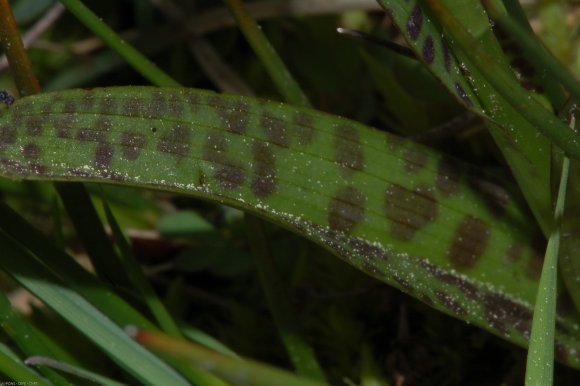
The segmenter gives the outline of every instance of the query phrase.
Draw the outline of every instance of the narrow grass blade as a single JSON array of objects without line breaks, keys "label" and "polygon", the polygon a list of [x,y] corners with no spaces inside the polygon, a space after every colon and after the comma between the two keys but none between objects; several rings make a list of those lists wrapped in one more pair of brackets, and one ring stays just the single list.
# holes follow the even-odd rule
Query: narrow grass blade
[{"label": "narrow grass blade", "polygon": [[556,226],[549,239],[539,285],[531,332],[526,371],[526,385],[530,386],[535,385],[541,386],[553,384],[555,329],[557,294],[557,270],[560,240],[560,227],[565,205],[570,163],[569,159],[565,157],[562,168],[561,178],[555,211]]},{"label": "narrow grass blade", "polygon": [[178,86],[179,84],[147,59],[135,49],[122,40],[119,36],[79,0],[60,0],[62,4],[82,22],[86,26],[104,41],[121,56],[143,76],[147,79],[151,80],[154,84],[166,86]]},{"label": "narrow grass blade", "polygon": [[287,102],[302,106],[309,106],[310,102],[283,62],[267,39],[262,31],[248,12],[242,0],[224,0],[252,48],[265,66],[270,76],[276,85],[279,92],[283,95]]},{"label": "narrow grass blade", "polygon": [[325,377],[312,349],[305,341],[297,320],[294,316],[284,284],[274,264],[274,259],[267,240],[262,220],[256,218],[250,215],[246,215],[245,222],[253,254],[258,261],[258,271],[269,307],[291,360],[298,374],[315,380],[324,381]]}]

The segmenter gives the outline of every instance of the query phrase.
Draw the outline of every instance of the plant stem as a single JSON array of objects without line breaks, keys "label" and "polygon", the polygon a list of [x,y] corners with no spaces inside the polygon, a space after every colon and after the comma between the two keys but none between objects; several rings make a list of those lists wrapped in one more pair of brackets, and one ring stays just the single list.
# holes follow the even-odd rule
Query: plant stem
[{"label": "plant stem", "polygon": [[32,68],[32,65],[27,55],[13,15],[11,7],[7,0],[0,0],[0,42],[5,52],[11,67],[14,78],[18,91],[21,96],[32,95],[40,92],[40,86]]},{"label": "plant stem", "polygon": [[301,106],[310,106],[310,102],[283,62],[258,25],[249,13],[241,0],[224,0],[237,22],[242,32],[258,57],[266,67],[266,69],[281,94],[289,102]]}]

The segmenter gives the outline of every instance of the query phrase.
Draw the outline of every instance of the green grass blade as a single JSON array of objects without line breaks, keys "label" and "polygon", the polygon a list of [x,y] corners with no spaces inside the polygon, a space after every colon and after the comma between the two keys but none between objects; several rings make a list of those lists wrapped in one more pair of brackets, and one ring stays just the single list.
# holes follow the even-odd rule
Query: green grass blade
[{"label": "green grass blade", "polygon": [[80,184],[65,184],[57,183],[55,185],[77,233],[77,234],[89,256],[97,274],[106,281],[121,287],[129,288],[131,284],[122,266],[110,240],[106,234],[102,224],[92,203],[89,195],[85,188]]},{"label": "green grass blade", "polygon": [[126,274],[132,284],[131,288],[135,290],[143,300],[156,320],[161,329],[171,336],[180,337],[181,333],[175,322],[147,280],[138,262],[133,253],[133,251],[117,222],[106,200],[104,200],[103,204],[108,223],[109,223],[115,243],[119,249],[121,261],[121,267]]},{"label": "green grass blade", "polygon": [[[490,182],[478,171],[419,145],[348,120],[307,109],[249,98],[221,95],[201,90],[122,87],[106,89],[73,90],[24,98],[0,113],[0,175],[16,178],[103,182],[164,189],[232,205],[271,220],[317,242],[359,269],[420,299],[435,308],[482,327],[519,345],[526,346],[537,288],[541,255],[531,247],[537,231],[502,188]],[[574,315],[558,314],[557,335],[565,351],[572,354],[580,346],[577,320]],[[100,130],[104,120],[110,129],[97,141],[87,139],[88,130]],[[580,368],[580,358],[569,354],[564,362]],[[30,136],[31,124],[43,134]]]},{"label": "green grass blade", "polygon": [[79,0],[60,0],[62,4],[82,22],[87,27],[98,36],[110,47],[118,53],[122,57],[145,78],[150,80],[151,82],[160,86],[179,86],[179,84],[146,58],[138,51],[123,40],[88,8]]},{"label": "green grass blade", "polygon": [[220,354],[198,345],[181,340],[174,339],[157,333],[141,330],[136,330],[131,332],[138,342],[155,351],[169,356],[195,367],[206,369],[225,380],[237,385],[252,386],[322,386],[327,384],[298,377],[291,373],[249,360],[243,360]]},{"label": "green grass blade", "polygon": [[278,90],[284,97],[287,102],[302,106],[310,106],[309,100],[293,77],[260,28],[248,12],[242,0],[224,0],[232,13],[244,35],[256,54],[265,66],[270,76],[276,85]]},{"label": "green grass blade", "polygon": [[565,205],[570,163],[569,159],[565,158],[563,164],[560,185],[554,214],[556,226],[549,239],[539,285],[531,332],[526,371],[526,386],[536,385],[540,386],[553,384],[554,352],[557,293],[557,270],[561,229],[560,225]]},{"label": "green grass blade", "polygon": [[158,358],[134,343],[121,328],[116,325],[107,317],[89,303],[76,292],[68,288],[55,276],[44,270],[32,256],[18,244],[8,238],[4,233],[0,233],[0,238],[3,248],[3,253],[0,266],[25,288],[35,295],[74,326],[111,357],[116,363],[146,385],[187,384],[183,378]]},{"label": "green grass blade", "polygon": [[297,320],[294,315],[284,283],[274,264],[274,257],[270,249],[262,220],[250,215],[246,215],[245,222],[248,236],[255,258],[260,260],[257,264],[260,277],[269,307],[291,360],[298,374],[315,380],[324,381],[326,377],[317,361],[314,352],[304,339]]}]

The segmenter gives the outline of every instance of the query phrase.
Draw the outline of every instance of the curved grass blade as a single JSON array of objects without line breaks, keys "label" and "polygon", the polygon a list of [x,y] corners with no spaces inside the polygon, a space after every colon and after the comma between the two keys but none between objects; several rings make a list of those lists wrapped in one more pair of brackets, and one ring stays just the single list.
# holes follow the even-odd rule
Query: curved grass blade
[{"label": "curved grass blade", "polygon": [[[311,110],[249,98],[221,95],[201,90],[123,87],[86,90],[73,90],[24,98],[0,113],[0,175],[14,178],[104,182],[163,189],[229,204],[278,223],[322,245],[357,268],[408,293],[442,311],[486,329],[521,346],[527,346],[542,253],[531,247],[537,231],[502,188],[490,182],[477,171],[414,143],[369,128],[355,122]],[[580,368],[578,314],[560,314],[557,319],[557,341],[567,354],[563,362]]]}]

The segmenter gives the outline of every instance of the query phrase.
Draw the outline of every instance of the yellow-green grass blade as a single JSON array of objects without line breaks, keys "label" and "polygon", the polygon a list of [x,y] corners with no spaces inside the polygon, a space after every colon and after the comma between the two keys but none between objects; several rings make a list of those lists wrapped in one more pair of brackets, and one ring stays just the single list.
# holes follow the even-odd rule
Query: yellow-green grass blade
[{"label": "yellow-green grass blade", "polygon": [[193,343],[173,338],[154,332],[135,329],[130,331],[137,341],[146,347],[162,355],[171,357],[184,364],[202,369],[206,369],[217,376],[232,384],[246,386],[324,386],[328,384],[322,382],[301,378],[292,373],[269,366],[255,361],[236,358],[213,351]]},{"label": "yellow-green grass blade", "polygon": [[[359,269],[410,294],[444,312],[477,325],[524,347],[527,343],[543,253],[532,247],[538,231],[502,188],[487,180],[480,172],[419,145],[345,119],[306,109],[250,98],[220,95],[203,90],[122,87],[87,90],[73,90],[24,98],[0,113],[0,175],[14,178],[104,182],[169,190],[232,205],[280,224],[320,244]],[[557,341],[566,352],[564,363],[580,368],[577,313],[557,315]]]},{"label": "yellow-green grass blade", "polygon": [[0,373],[6,376],[11,380],[20,384],[46,386],[50,385],[52,384],[33,370],[25,366],[25,365],[8,347],[1,343],[0,344]]}]

